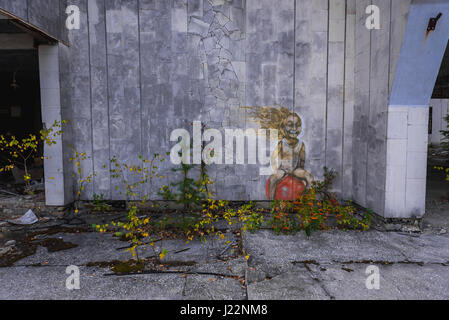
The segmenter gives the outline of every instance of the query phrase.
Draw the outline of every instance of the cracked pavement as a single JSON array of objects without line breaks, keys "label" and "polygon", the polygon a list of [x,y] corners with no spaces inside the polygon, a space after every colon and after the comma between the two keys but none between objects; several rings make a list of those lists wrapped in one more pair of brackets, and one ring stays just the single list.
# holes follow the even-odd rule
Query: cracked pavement
[{"label": "cracked pavement", "polygon": [[[364,233],[335,231],[313,234],[309,239],[303,234],[292,236],[275,236],[269,231],[263,231],[245,238],[245,248],[252,254],[247,275],[247,290],[249,299],[449,299],[449,236],[423,233],[420,237],[374,231]],[[380,274],[380,290],[368,290],[365,284],[367,277],[367,266],[378,266]]]},{"label": "cracked pavement", "polygon": [[[286,299],[302,300],[313,299],[449,299],[449,235],[441,226],[447,227],[448,208],[446,204],[440,211],[433,211],[423,223],[425,228],[421,234],[406,234],[372,230],[367,232],[341,231],[315,232],[309,239],[303,232],[293,236],[276,235],[270,230],[261,230],[254,234],[248,233],[241,239],[229,233],[229,239],[236,243],[240,242],[249,259],[237,254],[238,249],[228,247],[222,240],[196,241],[187,244],[182,240],[165,240],[161,245],[170,252],[163,261],[166,265],[161,268],[151,268],[139,274],[115,275],[107,264],[116,261],[128,261],[131,255],[122,249],[127,244],[110,235],[87,232],[66,230],[55,234],[43,232],[35,236],[35,252],[16,261],[12,265],[0,267],[0,299],[208,299],[221,300]],[[66,287],[66,268],[69,264],[80,267],[80,290],[69,291]],[[373,265],[380,269],[380,290],[370,290],[366,288],[367,267]],[[77,246],[56,252],[43,245],[45,239],[58,239]],[[3,232],[0,242],[3,246],[12,233]],[[52,223],[39,223],[35,228],[48,228]],[[149,250],[141,250],[141,256],[148,257],[153,253]],[[16,239],[19,247],[22,239]]]}]

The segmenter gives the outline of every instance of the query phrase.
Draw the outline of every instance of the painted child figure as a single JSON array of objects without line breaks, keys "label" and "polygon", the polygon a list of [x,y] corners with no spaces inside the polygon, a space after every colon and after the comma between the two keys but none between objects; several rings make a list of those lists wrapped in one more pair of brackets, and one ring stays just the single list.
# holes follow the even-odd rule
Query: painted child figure
[{"label": "painted child figure", "polygon": [[275,151],[272,156],[272,163],[276,165],[275,173],[270,177],[269,184],[269,197],[271,201],[276,199],[277,188],[280,183],[288,174],[304,183],[306,188],[310,186],[314,179],[312,175],[304,169],[306,156],[305,144],[299,138],[302,131],[302,122],[299,116],[295,113],[290,113],[287,117],[283,119],[280,131],[281,138]]}]

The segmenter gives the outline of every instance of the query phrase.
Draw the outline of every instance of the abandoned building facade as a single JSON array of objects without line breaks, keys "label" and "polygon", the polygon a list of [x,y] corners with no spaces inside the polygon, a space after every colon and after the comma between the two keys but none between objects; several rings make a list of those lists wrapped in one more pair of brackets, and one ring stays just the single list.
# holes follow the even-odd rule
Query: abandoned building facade
[{"label": "abandoned building facade", "polygon": [[[19,86],[21,68],[28,72],[36,85],[27,105],[40,114],[44,127],[49,127],[54,121],[69,120],[55,146],[46,147],[44,162],[47,205],[64,205],[73,201],[75,192],[73,173],[72,148],[89,156],[81,164],[84,174],[95,173],[83,196],[90,200],[97,193],[107,199],[122,199],[110,171],[112,157],[121,162],[134,163],[140,155],[149,159],[156,153],[166,156],[176,143],[172,136],[173,130],[184,129],[193,136],[193,122],[224,133],[226,129],[279,129],[281,154],[297,159],[297,164],[286,166],[284,171],[308,179],[322,179],[324,166],[340,173],[333,188],[343,199],[352,200],[386,218],[421,217],[425,211],[428,142],[438,143],[448,105],[443,87],[438,88],[440,68],[447,64],[445,54],[449,36],[449,0],[66,0],[0,0],[0,57],[2,74],[8,74],[7,87],[16,72]],[[208,167],[208,173],[214,181],[214,190],[218,199],[263,201],[278,196],[270,184],[277,178],[260,174],[260,164],[245,160],[242,164],[217,160]],[[175,165],[168,159],[159,165],[163,179],[156,181],[155,190],[178,179],[172,169]],[[2,127],[13,125],[13,102],[8,102],[11,113],[2,112]],[[41,124],[30,115],[26,127],[37,129]],[[429,137],[429,108],[433,110],[432,133]]]}]

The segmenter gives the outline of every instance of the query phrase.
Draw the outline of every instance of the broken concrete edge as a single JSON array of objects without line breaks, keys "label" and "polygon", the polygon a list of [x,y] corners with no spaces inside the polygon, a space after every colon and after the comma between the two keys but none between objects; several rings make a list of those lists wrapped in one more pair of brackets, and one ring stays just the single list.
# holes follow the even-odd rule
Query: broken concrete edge
[{"label": "broken concrete edge", "polygon": [[[0,218],[10,219],[13,216],[20,216],[31,209],[40,218],[64,219],[71,214],[75,214],[75,209],[78,209],[77,215],[90,212],[101,214],[123,212],[127,210],[132,206],[136,206],[142,213],[166,213],[167,211],[178,212],[183,210],[182,205],[177,204],[175,201],[159,200],[148,201],[144,203],[136,200],[102,200],[97,202],[90,200],[78,200],[63,206],[50,206],[45,204],[45,200],[41,199],[36,200],[28,196],[18,196],[0,200]],[[372,227],[380,231],[389,231],[413,233],[418,233],[422,231],[422,218],[385,218],[361,206],[354,202],[347,202],[355,207],[359,213],[372,212]],[[271,210],[272,201],[253,201],[254,207],[258,209]],[[229,201],[230,207],[239,207],[250,202],[247,201]],[[193,210],[200,210],[202,206],[196,206]],[[101,206],[107,206],[108,210]]]},{"label": "broken concrete edge", "polygon": [[0,220],[7,220],[16,217],[24,215],[28,210],[32,210],[39,218],[46,217],[52,217],[56,218],[63,217],[68,210],[69,210],[70,206],[47,206],[44,200],[40,199],[34,199],[28,196],[15,196],[13,197],[5,198],[1,199],[0,204]]},{"label": "broken concrete edge", "polygon": [[371,224],[372,228],[374,228],[379,231],[390,232],[395,232],[416,233],[421,233],[423,230],[423,218],[385,218],[375,213],[374,212]]},{"label": "broken concrete edge", "polygon": [[358,212],[370,212],[372,215],[371,228],[379,231],[390,232],[420,233],[423,231],[422,224],[423,218],[386,218],[369,209],[362,206],[355,202],[350,203],[356,208]]},{"label": "broken concrete edge", "polygon": [[[0,200],[0,217],[5,216],[9,218],[14,215],[20,216],[30,209],[39,217],[65,218],[67,214],[74,213],[76,208],[81,213],[89,212],[98,213],[115,213],[118,211],[122,212],[128,210],[131,206],[135,206],[143,213],[151,212],[154,213],[166,213],[167,211],[178,212],[183,210],[182,206],[172,201],[160,200],[143,202],[139,201],[113,200],[112,201],[106,200],[101,203],[97,203],[91,200],[78,200],[64,206],[50,206],[45,204],[45,201],[40,200],[36,201],[32,198],[20,197],[12,197],[5,200]],[[258,201],[253,203],[255,209],[271,210],[272,201]],[[250,202],[247,201],[229,201],[229,207],[238,208]],[[360,207],[356,208],[361,212],[368,212],[365,208]],[[202,206],[197,206],[192,208],[193,211],[202,209]]]},{"label": "broken concrete edge", "polygon": [[[13,216],[20,216],[31,209],[39,217],[64,218],[67,214],[74,213],[76,208],[82,213],[90,210],[97,213],[105,213],[129,210],[130,206],[135,206],[143,212],[158,212],[162,213],[168,210],[173,211],[179,211],[183,210],[182,206],[172,201],[161,200],[142,202],[143,201],[111,200],[105,200],[100,203],[90,200],[78,200],[63,206],[54,206],[46,205],[44,200],[36,200],[32,198],[23,196],[18,196],[0,200],[0,218],[4,217],[9,218]],[[266,201],[254,202],[256,208],[269,209],[271,202]],[[237,207],[249,202],[241,201],[230,201],[231,207]],[[202,206],[197,206],[192,210],[201,210]],[[103,211],[101,206],[105,206]]]}]

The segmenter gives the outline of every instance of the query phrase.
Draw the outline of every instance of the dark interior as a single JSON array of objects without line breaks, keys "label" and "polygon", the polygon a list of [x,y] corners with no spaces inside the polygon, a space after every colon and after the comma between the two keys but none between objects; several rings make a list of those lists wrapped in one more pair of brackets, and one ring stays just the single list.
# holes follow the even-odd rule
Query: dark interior
[{"label": "dark interior", "polygon": [[[439,146],[435,145],[429,145],[427,167],[427,194],[426,196],[428,201],[449,201],[449,181],[446,180],[446,173],[443,171],[435,169],[435,167],[449,167],[449,154],[445,152],[445,150]],[[449,45],[448,45],[442,62],[432,97],[432,99],[449,99]],[[432,134],[433,111],[431,106],[430,108],[429,113],[429,134]]]},{"label": "dark interior", "polygon": [[42,125],[41,116],[39,75],[37,50],[0,50],[0,85],[2,98],[0,101],[0,133],[4,135],[9,133],[18,137],[22,137],[31,133],[37,134],[40,130]]},{"label": "dark interior", "polygon": [[449,45],[448,45],[443,59],[437,79],[432,97],[432,99],[449,99]]},{"label": "dark interior", "polygon": [[[0,49],[0,91],[1,95],[0,106],[0,134],[4,136],[12,135],[18,138],[22,138],[32,134],[38,135],[42,127],[40,95],[39,71],[38,60],[38,49],[34,49],[18,50]],[[0,33],[6,33],[10,34],[23,33],[23,31],[7,20],[0,20]],[[0,179],[4,181],[12,178],[11,173],[3,174]],[[6,154],[0,154],[1,165],[5,163]],[[36,158],[42,156],[39,153]]]}]

